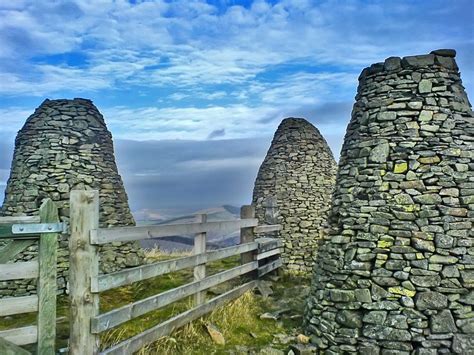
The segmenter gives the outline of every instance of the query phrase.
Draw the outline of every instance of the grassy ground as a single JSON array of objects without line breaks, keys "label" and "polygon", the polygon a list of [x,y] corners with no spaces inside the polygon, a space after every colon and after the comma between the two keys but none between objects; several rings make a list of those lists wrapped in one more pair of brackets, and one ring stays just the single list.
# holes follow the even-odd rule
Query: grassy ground
[{"label": "grassy ground", "polygon": [[[270,345],[277,349],[286,349],[285,336],[294,336],[299,332],[303,303],[301,295],[301,287],[308,284],[308,280],[285,274],[274,285],[274,294],[268,299],[249,291],[238,299],[213,311],[208,315],[179,329],[172,334],[141,350],[138,354],[225,354],[251,351],[256,352]],[[100,309],[102,313],[190,282],[193,278],[192,269],[187,269],[101,293],[100,302]],[[173,316],[191,308],[193,300],[189,297],[157,311],[151,312],[101,334],[101,347],[106,348],[141,332]],[[62,295],[58,300],[58,309],[57,348],[67,347],[68,327],[68,298]],[[31,324],[35,322],[36,313],[0,318],[0,330]],[[239,257],[232,257],[209,264],[207,270],[210,275],[238,265]],[[204,326],[207,322],[213,324],[224,336],[226,345],[216,345],[211,339]],[[148,253],[147,257],[152,261],[164,260],[184,256],[177,254],[164,254],[155,250]],[[277,320],[269,319],[260,319],[260,315],[270,312],[277,313],[284,308],[290,309]],[[210,298],[226,289],[221,286],[208,293]],[[275,334],[281,341],[275,341]]]}]

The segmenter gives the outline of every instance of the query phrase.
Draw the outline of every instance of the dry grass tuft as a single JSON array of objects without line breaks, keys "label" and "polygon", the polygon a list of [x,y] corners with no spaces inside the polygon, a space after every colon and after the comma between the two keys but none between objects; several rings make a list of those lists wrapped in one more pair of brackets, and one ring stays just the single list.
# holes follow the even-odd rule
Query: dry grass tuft
[{"label": "dry grass tuft", "polygon": [[209,335],[206,331],[204,324],[211,323],[215,325],[223,335],[228,345],[237,345],[243,343],[246,336],[250,341],[250,335],[247,330],[254,329],[256,325],[257,315],[260,307],[256,297],[253,292],[249,291],[239,298],[215,310],[207,316],[190,323],[179,329],[169,336],[164,337],[156,342],[141,349],[138,353],[140,355],[152,355],[165,354],[169,355],[188,354],[197,354],[216,353],[219,349],[223,350],[224,347],[213,343]]}]

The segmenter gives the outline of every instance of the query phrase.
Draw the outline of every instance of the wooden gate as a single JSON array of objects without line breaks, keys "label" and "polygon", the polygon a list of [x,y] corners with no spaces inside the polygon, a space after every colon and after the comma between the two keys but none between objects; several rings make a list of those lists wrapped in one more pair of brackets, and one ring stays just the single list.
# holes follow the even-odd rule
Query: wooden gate
[{"label": "wooden gate", "polygon": [[[205,215],[200,215],[200,222],[179,224],[131,227],[99,228],[99,194],[95,191],[72,191],[70,203],[71,218],[70,253],[70,283],[71,315],[69,353],[73,355],[118,354],[132,354],[141,348],[180,327],[200,317],[251,289],[259,285],[259,277],[283,265],[279,257],[281,241],[273,238],[254,238],[256,234],[262,234],[278,230],[282,227],[278,225],[259,226],[253,206],[242,206],[240,220],[208,222]],[[99,262],[98,247],[108,243],[134,241],[150,238],[157,238],[175,235],[194,235],[194,255],[148,264],[108,274],[99,274]],[[194,268],[194,281],[178,287],[103,313],[99,312],[99,293],[104,291],[187,268]],[[117,344],[100,352],[99,334],[133,319],[176,302],[189,296],[194,296],[194,307]],[[241,244],[210,251],[206,251],[206,235],[210,232],[218,232],[230,227],[241,230]],[[240,255],[240,265],[210,276],[206,276],[206,264],[235,255]],[[245,274],[245,282],[214,298],[206,299],[206,290]]]},{"label": "wooden gate", "polygon": [[[8,281],[32,279],[37,279],[37,294],[25,296],[0,298],[0,317],[24,313],[37,312],[37,323],[33,325],[0,331],[0,354],[31,354],[20,346],[37,343],[37,353],[43,355],[55,354],[56,322],[56,303],[57,285],[56,280],[57,242],[58,232],[64,232],[64,224],[59,223],[57,206],[48,198],[41,206],[39,216],[29,217],[0,217],[0,241],[5,242],[0,248],[0,281]],[[30,261],[11,262],[16,256],[34,243],[38,243],[38,258]]]}]

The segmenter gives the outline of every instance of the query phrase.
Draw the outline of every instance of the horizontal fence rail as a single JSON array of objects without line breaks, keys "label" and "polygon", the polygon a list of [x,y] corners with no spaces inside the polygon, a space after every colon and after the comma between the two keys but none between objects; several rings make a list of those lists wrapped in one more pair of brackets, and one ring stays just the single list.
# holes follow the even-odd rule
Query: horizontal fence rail
[{"label": "horizontal fence rail", "polygon": [[[280,225],[259,226],[252,206],[242,207],[240,220],[207,222],[207,215],[197,215],[198,222],[182,224],[136,227],[98,228],[99,210],[98,193],[93,191],[71,191],[71,212],[70,265],[71,274],[70,285],[72,314],[70,333],[70,355],[89,355],[100,353],[99,334],[188,297],[194,296],[194,307],[148,329],[107,349],[102,350],[101,354],[130,354],[182,326],[210,312],[216,307],[234,299],[258,285],[258,278],[282,266],[280,255],[281,241],[273,238],[262,238],[254,239],[256,235],[279,231]],[[194,235],[194,245],[193,254],[176,259],[156,262],[108,274],[99,275],[98,245],[115,242],[123,242],[170,236],[176,235]],[[194,280],[181,286],[145,298],[101,314],[99,312],[99,293],[105,291],[184,269],[194,270]],[[215,232],[241,229],[241,244],[210,251],[206,250],[207,233]],[[224,270],[212,275],[207,275],[206,265],[211,262],[227,258],[233,256],[241,256],[240,265]],[[211,299],[206,299],[206,291],[211,288],[233,280],[239,280],[244,277],[233,289]]]},{"label": "horizontal fence rail", "polygon": [[191,235],[199,233],[218,232],[226,230],[243,228],[248,227],[254,227],[258,225],[258,219],[254,219],[238,220],[222,221],[199,223],[179,224],[169,225],[144,226],[134,227],[120,227],[92,230],[90,233],[90,243],[99,245],[114,242],[123,242],[181,235]]},{"label": "horizontal fence rail", "polygon": [[210,251],[204,254],[188,256],[171,260],[162,261],[128,269],[108,274],[99,275],[96,279],[91,280],[91,286],[92,292],[102,292],[111,289],[158,276],[218,260],[242,253],[257,250],[259,245],[256,241],[250,243],[242,244],[216,250]]}]

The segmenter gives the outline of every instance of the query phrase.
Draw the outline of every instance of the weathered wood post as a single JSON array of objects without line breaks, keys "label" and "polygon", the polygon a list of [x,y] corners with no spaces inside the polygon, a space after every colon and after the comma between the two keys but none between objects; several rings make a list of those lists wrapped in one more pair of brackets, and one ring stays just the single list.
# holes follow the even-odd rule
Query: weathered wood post
[{"label": "weathered wood post", "polygon": [[[48,233],[46,234],[41,234],[39,240],[39,248],[38,257],[39,261],[38,296],[38,343],[37,350],[40,355],[55,355],[56,325],[56,305],[57,283],[57,259],[58,233]],[[47,198],[42,204],[39,211],[41,223],[59,223],[58,209],[51,199]]]},{"label": "weathered wood post", "polygon": [[69,351],[71,355],[90,355],[97,354],[99,349],[99,339],[97,335],[91,333],[91,318],[99,314],[99,293],[91,293],[91,279],[97,279],[99,264],[97,247],[90,244],[90,231],[99,227],[99,193],[95,191],[71,191],[70,198],[70,225],[71,233],[69,241],[70,261],[69,277],[70,283],[70,338]]},{"label": "weathered wood post", "polygon": [[[206,248],[207,232],[197,233],[194,239],[194,247],[193,251],[194,255],[202,254],[206,253]],[[194,281],[198,281],[204,279],[206,276],[206,264],[202,264],[194,267]],[[206,296],[206,291],[196,292],[195,297],[194,304],[197,305],[204,304]],[[207,214],[200,214],[196,216],[196,223],[207,223]]]},{"label": "weathered wood post", "polygon": [[[241,228],[240,235],[240,244],[247,243],[255,241],[254,227],[249,227],[247,228]],[[252,205],[245,205],[241,207],[240,215],[241,219],[255,218],[255,207]],[[246,263],[254,261],[254,252],[241,253],[241,264],[246,264]]]}]

